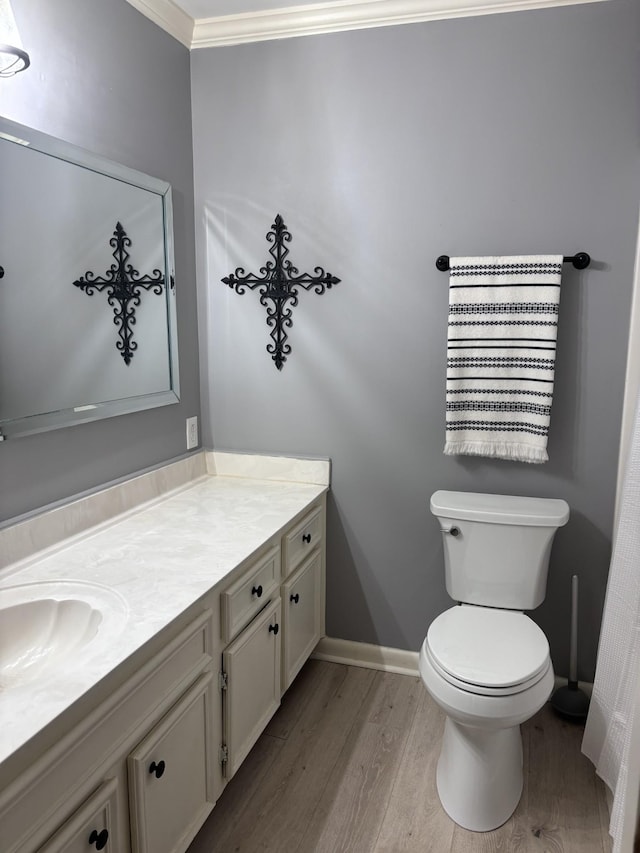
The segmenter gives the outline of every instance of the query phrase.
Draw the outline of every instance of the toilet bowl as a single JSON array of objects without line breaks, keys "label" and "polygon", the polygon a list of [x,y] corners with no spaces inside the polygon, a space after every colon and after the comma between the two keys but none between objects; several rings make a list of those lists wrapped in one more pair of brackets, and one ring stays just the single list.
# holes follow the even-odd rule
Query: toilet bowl
[{"label": "toilet bowl", "polygon": [[[519,802],[523,785],[522,747],[520,725],[540,710],[551,694],[554,684],[554,676],[545,635],[525,614],[466,605],[446,610],[431,626],[420,651],[419,660],[420,674],[429,693],[447,715],[436,777],[438,793],[444,809],[457,824],[472,831],[486,831],[496,828],[508,820]],[[504,655],[488,655],[502,640]]]},{"label": "toilet bowl", "polygon": [[567,523],[570,509],[564,500],[438,491],[431,498],[431,512],[438,518],[444,539],[445,575],[448,594],[459,603],[438,616],[430,626],[419,654],[419,670],[427,691],[447,715],[436,777],[438,794],[445,810],[458,825],[473,831],[490,831],[507,821],[517,806],[523,788],[523,758],[520,725],[539,711],[549,698],[555,685],[547,638],[524,611],[536,608],[544,599],[551,546],[557,528]]}]

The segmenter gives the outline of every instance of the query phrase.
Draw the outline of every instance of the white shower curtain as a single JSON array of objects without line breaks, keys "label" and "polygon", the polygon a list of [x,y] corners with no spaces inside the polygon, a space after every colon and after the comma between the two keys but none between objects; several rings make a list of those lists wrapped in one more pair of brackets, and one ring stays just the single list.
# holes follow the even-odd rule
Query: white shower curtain
[{"label": "white shower curtain", "polygon": [[609,574],[593,692],[582,748],[614,795],[610,832],[614,840],[613,853],[620,853],[624,810],[630,806],[629,797],[637,799],[638,791],[628,789],[632,721],[640,709],[634,708],[640,669],[640,393],[636,409],[621,497],[614,547]]}]

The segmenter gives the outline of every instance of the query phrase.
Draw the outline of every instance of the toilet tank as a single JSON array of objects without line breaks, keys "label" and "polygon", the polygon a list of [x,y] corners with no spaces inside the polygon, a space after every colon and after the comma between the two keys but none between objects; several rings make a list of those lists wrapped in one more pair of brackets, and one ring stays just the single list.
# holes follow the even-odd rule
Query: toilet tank
[{"label": "toilet tank", "polygon": [[443,535],[447,593],[456,601],[473,604],[520,610],[534,609],[545,599],[548,565],[552,542],[557,528],[567,523],[570,508],[564,500],[446,491],[438,491],[433,494],[430,504],[431,512],[438,518]]}]

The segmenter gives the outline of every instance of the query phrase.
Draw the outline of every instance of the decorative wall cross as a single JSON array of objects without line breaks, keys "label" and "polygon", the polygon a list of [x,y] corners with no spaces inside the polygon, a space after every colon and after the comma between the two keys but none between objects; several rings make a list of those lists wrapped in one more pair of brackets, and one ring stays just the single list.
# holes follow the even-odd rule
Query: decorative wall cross
[{"label": "decorative wall cross", "polygon": [[151,275],[141,275],[129,262],[130,256],[127,250],[132,244],[121,223],[117,222],[115,230],[109,243],[114,249],[113,256],[116,262],[109,269],[104,276],[95,276],[90,270],[73,283],[91,297],[95,291],[108,290],[108,302],[114,309],[114,323],[118,328],[119,339],[116,343],[116,347],[120,352],[126,365],[130,364],[138,344],[134,341],[132,328],[135,324],[135,309],[141,305],[141,290],[152,290],[157,296],[162,294],[165,281],[163,273],[158,269],[154,269]]},{"label": "decorative wall cross", "polygon": [[316,294],[322,294],[341,280],[319,267],[314,268],[315,275],[300,273],[287,257],[289,251],[283,243],[291,241],[291,235],[279,213],[265,238],[272,244],[269,250],[273,260],[267,261],[266,265],[260,268],[260,275],[246,274],[242,267],[238,267],[235,272],[223,278],[222,282],[234,289],[240,294],[244,294],[247,288],[252,290],[258,289],[260,293],[260,302],[267,310],[267,323],[271,328],[270,336],[273,342],[266,347],[279,371],[292,350],[287,341],[286,329],[292,326],[292,308],[298,304],[298,287],[307,290],[315,289]]}]

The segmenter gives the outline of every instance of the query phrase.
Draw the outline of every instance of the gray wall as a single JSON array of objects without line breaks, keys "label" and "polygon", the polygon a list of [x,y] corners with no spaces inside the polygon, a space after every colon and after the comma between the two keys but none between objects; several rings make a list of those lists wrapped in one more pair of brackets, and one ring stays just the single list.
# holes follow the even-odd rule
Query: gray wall
[{"label": "gray wall", "polygon": [[[577,571],[581,578],[580,678],[592,678],[608,567],[640,183],[640,112],[638,103],[640,7],[629,0],[193,51],[192,59],[196,221],[204,440],[217,448],[331,456],[334,470],[328,522],[328,633],[332,636],[416,650],[430,621],[451,603],[445,592],[440,534],[428,510],[429,495],[438,488],[562,497],[572,506],[571,523],[557,534],[546,600],[534,615],[549,637],[556,670],[567,673],[570,575]],[[547,465],[443,456],[447,278],[433,267],[436,255],[572,252],[588,250],[596,261],[583,273],[564,268],[555,395]],[[269,333],[257,294],[237,295],[219,281],[239,265],[255,272],[267,258],[266,231],[279,211],[292,230],[292,261],[305,272],[320,263],[343,281],[326,295],[302,294],[290,334],[293,354],[279,374],[265,351]]]},{"label": "gray wall", "polygon": [[[185,453],[185,417],[200,414],[194,258],[193,195],[189,51],[122,0],[13,0],[14,11],[26,50],[30,52],[32,67],[14,78],[0,81],[0,111],[4,116],[171,183],[173,191],[181,399],[180,404],[0,443],[0,519],[7,519]],[[23,357],[30,357],[27,340]]]}]

